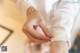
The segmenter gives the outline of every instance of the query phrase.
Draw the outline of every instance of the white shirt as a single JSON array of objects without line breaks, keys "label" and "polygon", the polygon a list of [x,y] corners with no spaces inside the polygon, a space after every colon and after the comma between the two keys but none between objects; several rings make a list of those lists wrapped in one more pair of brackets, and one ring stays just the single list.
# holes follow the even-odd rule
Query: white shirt
[{"label": "white shirt", "polygon": [[[50,12],[50,17],[49,17],[49,20],[48,23],[50,23],[48,24],[50,26],[49,29],[54,38],[52,39],[52,41],[69,41],[70,40],[70,38],[72,35],[71,35],[71,31],[74,23],[74,21],[75,20],[79,10],[79,3],[78,2],[79,0],[59,0],[57,1],[53,5],[52,11]],[[24,15],[26,14],[26,11],[28,7],[31,5],[32,6],[27,0],[17,0],[17,5],[19,9],[23,12]],[[34,2],[38,4],[37,2]],[[36,7],[38,7],[38,5]],[[41,1],[41,0],[40,0]],[[43,0],[42,0],[43,1]],[[55,1],[55,0],[54,0]],[[42,4],[42,3],[41,4]],[[41,10],[42,11],[42,10]],[[45,19],[46,19],[46,18]]]}]

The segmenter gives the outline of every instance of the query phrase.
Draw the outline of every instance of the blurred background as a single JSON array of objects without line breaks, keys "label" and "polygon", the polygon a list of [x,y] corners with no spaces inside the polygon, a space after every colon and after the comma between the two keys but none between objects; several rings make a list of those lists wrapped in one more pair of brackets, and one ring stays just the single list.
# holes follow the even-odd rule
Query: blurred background
[{"label": "blurred background", "polygon": [[[0,53],[26,53],[24,52],[29,53],[42,53],[40,52],[44,53],[42,52],[47,53],[49,53],[45,51],[49,49],[45,48],[47,49],[41,49],[41,45],[37,44],[34,45],[34,44],[30,42],[26,35],[22,32],[22,28],[24,23],[26,20],[26,19],[21,13],[17,11],[16,6],[13,1],[16,1],[14,0],[0,0]],[[78,16],[78,19],[77,17],[76,22],[73,28],[72,33],[72,38],[71,36],[72,40],[71,38],[72,46],[69,52],[72,53],[80,53],[80,16]],[[42,1],[45,2],[46,6],[47,7],[43,7],[45,8],[45,10],[43,10],[42,10],[45,15],[45,12],[44,11],[46,10],[47,16],[49,15],[49,12],[51,8],[52,3],[53,4],[52,0],[45,0],[47,1]],[[2,52],[1,49],[2,49],[1,46],[7,46],[7,52]],[[28,0],[32,3],[33,3],[33,0]],[[36,1],[39,2],[39,1],[40,0]],[[49,18],[45,19],[48,20],[48,19]]]}]

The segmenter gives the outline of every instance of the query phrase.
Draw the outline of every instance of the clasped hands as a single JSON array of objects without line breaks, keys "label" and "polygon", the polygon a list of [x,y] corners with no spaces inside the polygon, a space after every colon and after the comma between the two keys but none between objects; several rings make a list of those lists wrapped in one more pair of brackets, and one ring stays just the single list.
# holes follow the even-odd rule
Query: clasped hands
[{"label": "clasped hands", "polygon": [[[38,9],[37,11],[34,7],[30,6],[27,11],[26,13],[27,17],[27,19],[23,27],[23,31],[30,40],[31,41],[37,43],[41,43],[39,44],[44,43],[50,41],[52,37],[44,21],[44,20],[38,11]],[[37,27],[40,27],[42,30],[44,34],[39,33],[36,31]]]}]

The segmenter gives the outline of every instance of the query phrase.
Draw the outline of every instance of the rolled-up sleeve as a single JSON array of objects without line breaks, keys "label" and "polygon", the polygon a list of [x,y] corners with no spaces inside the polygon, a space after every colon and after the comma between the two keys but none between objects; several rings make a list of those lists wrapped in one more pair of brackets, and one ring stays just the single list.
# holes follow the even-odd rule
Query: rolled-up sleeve
[{"label": "rolled-up sleeve", "polygon": [[30,4],[27,0],[16,0],[16,5],[17,11],[21,12],[24,16],[25,15],[27,10],[31,5]]},{"label": "rolled-up sleeve", "polygon": [[54,38],[53,37],[53,41],[69,41],[70,40],[71,32],[74,22],[74,20],[78,17],[76,17],[78,13],[79,9],[79,5],[78,0],[73,2],[73,0],[68,0],[62,1],[64,0],[59,0],[59,1],[55,3],[51,12],[50,19],[49,24],[50,22],[51,28],[50,26],[50,31]]},{"label": "rolled-up sleeve", "polygon": [[26,12],[29,7],[32,6],[36,9],[37,9],[33,1],[31,0],[32,1],[28,0],[16,0],[16,5],[17,11],[21,13],[24,17],[26,16]]}]

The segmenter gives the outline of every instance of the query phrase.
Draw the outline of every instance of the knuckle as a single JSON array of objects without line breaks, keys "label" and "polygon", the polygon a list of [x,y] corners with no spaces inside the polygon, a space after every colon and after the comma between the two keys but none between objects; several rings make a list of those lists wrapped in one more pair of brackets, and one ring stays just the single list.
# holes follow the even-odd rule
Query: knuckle
[{"label": "knuckle", "polygon": [[35,16],[33,15],[37,14],[38,11],[33,7],[31,7],[33,6],[29,7],[26,13],[28,16]]}]

